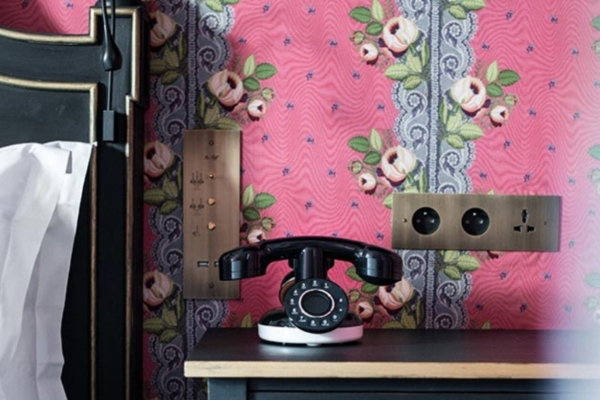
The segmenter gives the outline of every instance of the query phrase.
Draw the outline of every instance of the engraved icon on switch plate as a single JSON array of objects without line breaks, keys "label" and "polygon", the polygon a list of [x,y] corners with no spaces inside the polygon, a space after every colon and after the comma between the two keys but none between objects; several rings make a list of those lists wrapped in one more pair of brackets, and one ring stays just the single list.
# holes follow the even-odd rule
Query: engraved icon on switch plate
[{"label": "engraved icon on switch plate", "polygon": [[191,174],[192,176],[190,180],[190,184],[192,185],[195,190],[198,190],[200,186],[201,185],[205,182],[204,181],[202,177],[202,173],[198,171],[196,171]]},{"label": "engraved icon on switch plate", "polygon": [[561,199],[557,196],[478,195],[470,194],[432,194],[394,193],[392,204],[392,247],[398,249],[478,250],[523,251],[559,251],[560,219]]}]

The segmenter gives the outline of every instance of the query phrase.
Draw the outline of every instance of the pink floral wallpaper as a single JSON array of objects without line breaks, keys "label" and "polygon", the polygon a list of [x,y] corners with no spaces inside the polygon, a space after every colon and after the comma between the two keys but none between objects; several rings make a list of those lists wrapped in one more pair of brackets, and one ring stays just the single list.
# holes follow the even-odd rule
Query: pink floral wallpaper
[{"label": "pink floral wallpaper", "polygon": [[[146,117],[144,314],[144,397],[149,398],[203,398],[202,386],[183,378],[183,361],[207,327],[253,326],[265,311],[278,306],[278,286],[288,267],[274,264],[268,275],[241,282],[241,300],[185,301],[182,297],[182,132],[192,128],[242,129],[242,183],[240,243],[297,235],[339,236],[390,247],[391,193],[399,192],[530,194],[562,196],[561,250],[555,253],[426,251],[398,249],[405,263],[405,279],[385,289],[361,281],[351,265],[339,264],[331,273],[348,293],[353,308],[371,328],[438,329],[596,329],[600,324],[600,144],[597,100],[600,93],[600,3],[590,0],[560,1],[422,0],[350,0],[343,2],[244,0],[149,0],[143,2],[151,17],[151,105]],[[24,30],[81,33],[87,31],[87,8],[96,1],[64,2],[9,0],[0,4],[0,23]]]}]

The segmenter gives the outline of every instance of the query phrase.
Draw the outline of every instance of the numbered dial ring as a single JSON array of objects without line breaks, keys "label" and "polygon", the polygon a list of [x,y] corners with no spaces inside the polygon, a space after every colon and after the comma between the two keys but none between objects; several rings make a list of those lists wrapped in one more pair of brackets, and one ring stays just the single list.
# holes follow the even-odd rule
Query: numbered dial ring
[{"label": "numbered dial ring", "polygon": [[340,325],[346,317],[348,310],[348,300],[344,291],[336,284],[330,281],[319,278],[311,278],[298,282],[288,289],[284,298],[284,307],[287,314],[293,324],[299,328],[306,331],[316,333],[322,333],[330,331],[334,329]]}]

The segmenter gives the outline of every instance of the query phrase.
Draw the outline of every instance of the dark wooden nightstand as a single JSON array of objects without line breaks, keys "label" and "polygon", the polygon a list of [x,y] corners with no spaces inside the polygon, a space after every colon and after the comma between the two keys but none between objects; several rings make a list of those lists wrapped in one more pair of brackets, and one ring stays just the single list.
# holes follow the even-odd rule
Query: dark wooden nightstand
[{"label": "dark wooden nightstand", "polygon": [[208,378],[209,400],[237,400],[246,399],[265,400],[286,399],[299,400],[342,399],[347,400],[370,399],[462,399],[495,400],[509,398],[527,399],[596,400],[600,398],[600,331],[584,331],[404,330],[366,330],[363,338],[357,343],[314,347],[277,345],[260,341],[256,329],[210,329],[185,363],[185,377]]}]

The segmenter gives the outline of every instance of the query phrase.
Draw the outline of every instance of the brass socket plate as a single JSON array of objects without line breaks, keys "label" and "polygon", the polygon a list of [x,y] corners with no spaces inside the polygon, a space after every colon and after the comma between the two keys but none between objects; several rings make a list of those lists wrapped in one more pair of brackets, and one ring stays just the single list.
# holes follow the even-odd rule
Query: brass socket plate
[{"label": "brass socket plate", "polygon": [[[433,194],[397,193],[393,195],[392,210],[392,248],[397,249],[471,250],[528,251],[559,251],[560,235],[561,198],[557,196],[479,195],[471,194]],[[488,217],[488,226],[484,233],[475,235],[467,233],[464,227],[463,218],[468,211],[474,209],[483,210]],[[434,232],[425,234],[419,233],[415,227],[419,220],[414,214],[424,208],[434,209],[439,217],[439,225]]]},{"label": "brass socket plate", "polygon": [[185,298],[202,299],[232,299],[239,298],[239,281],[220,281],[219,277],[218,258],[225,252],[239,246],[240,210],[240,132],[219,130],[188,130],[184,132],[183,151],[183,178],[184,278],[183,289]]}]

